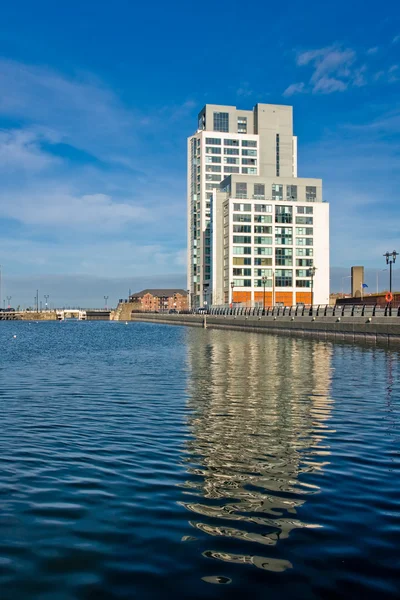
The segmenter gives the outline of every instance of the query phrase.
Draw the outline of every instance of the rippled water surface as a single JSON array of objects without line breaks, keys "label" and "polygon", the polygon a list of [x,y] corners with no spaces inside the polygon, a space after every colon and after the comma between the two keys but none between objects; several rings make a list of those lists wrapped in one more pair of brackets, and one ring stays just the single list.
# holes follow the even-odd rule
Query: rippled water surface
[{"label": "rippled water surface", "polygon": [[47,323],[1,322],[0,327],[0,600],[38,599],[59,600],[83,599],[210,598],[398,598],[400,582],[400,401],[399,354],[383,349],[246,333],[143,324],[83,322]]}]

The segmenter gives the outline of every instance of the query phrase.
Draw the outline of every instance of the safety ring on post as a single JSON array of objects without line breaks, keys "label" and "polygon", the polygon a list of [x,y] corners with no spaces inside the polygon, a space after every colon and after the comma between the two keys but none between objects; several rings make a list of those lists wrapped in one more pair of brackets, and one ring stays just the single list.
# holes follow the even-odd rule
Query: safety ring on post
[{"label": "safety ring on post", "polygon": [[393,294],[390,292],[388,292],[385,297],[387,303],[391,303],[393,299]]}]

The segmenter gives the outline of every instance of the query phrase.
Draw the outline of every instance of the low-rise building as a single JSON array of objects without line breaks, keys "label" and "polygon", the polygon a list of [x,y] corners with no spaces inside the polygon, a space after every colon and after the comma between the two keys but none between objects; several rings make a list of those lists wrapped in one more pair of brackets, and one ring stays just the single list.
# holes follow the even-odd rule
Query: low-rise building
[{"label": "low-rise building", "polygon": [[182,289],[146,289],[133,294],[129,298],[129,302],[135,305],[134,309],[146,311],[158,311],[174,309],[178,311],[188,310],[188,295],[186,291]]}]

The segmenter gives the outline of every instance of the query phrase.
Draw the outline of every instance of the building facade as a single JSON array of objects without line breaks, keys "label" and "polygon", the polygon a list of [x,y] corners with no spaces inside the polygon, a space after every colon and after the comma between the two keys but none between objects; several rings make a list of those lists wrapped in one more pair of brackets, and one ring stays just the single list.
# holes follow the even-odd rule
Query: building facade
[{"label": "building facade", "polygon": [[181,311],[188,310],[188,295],[186,291],[181,289],[146,289],[131,295],[128,302],[134,304],[136,310],[151,311],[161,311],[174,309],[180,312]]},{"label": "building facade", "polygon": [[[242,111],[230,106],[207,105],[199,114],[198,131],[188,139],[188,285],[193,306],[225,304],[234,302],[255,305],[263,302],[293,304],[302,302],[327,303],[329,298],[329,205],[322,200],[322,180],[297,177],[297,138],[293,135],[292,108],[288,106],[257,104],[252,111]],[[312,267],[317,267],[314,276]]]}]

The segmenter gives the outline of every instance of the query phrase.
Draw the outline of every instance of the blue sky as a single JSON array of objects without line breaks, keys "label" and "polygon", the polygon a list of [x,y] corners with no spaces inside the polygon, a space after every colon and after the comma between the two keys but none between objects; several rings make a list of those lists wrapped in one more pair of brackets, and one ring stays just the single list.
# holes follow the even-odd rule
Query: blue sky
[{"label": "blue sky", "polygon": [[375,1],[256,3],[250,7],[236,1],[197,4],[184,1],[141,3],[123,0],[57,3],[45,1],[18,0],[3,5],[0,34],[0,261],[3,271],[3,295],[13,295],[12,304],[31,304],[37,287],[58,303],[100,306],[106,293],[112,302],[143,286],[185,286],[186,234],[186,138],[195,130],[197,113],[206,102],[228,104],[248,109],[258,102],[285,103],[294,105],[294,127],[299,139],[299,176],[323,177],[324,197],[331,203],[331,280],[333,292],[341,289],[342,278],[352,264],[365,264],[369,287],[376,286],[376,269],[385,267],[382,255],[386,250],[399,249],[400,195],[399,143],[400,123],[400,9],[397,2],[385,2],[383,11]]}]

